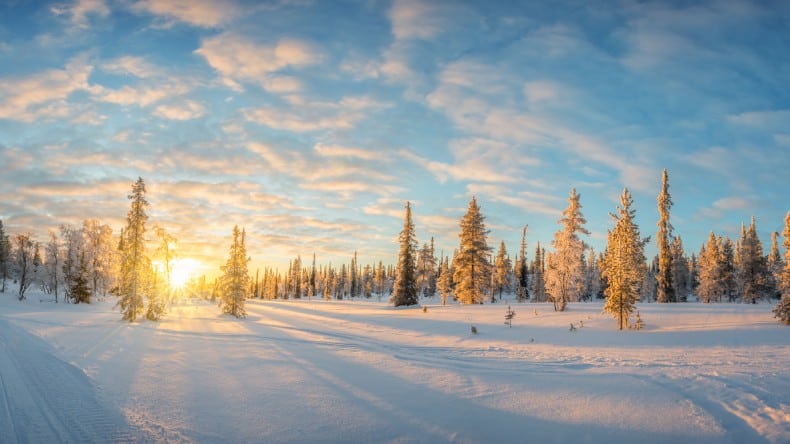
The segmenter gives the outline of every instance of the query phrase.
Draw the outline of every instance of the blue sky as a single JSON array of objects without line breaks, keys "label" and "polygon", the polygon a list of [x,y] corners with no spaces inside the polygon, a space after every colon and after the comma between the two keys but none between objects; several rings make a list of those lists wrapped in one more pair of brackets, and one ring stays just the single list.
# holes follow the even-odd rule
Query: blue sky
[{"label": "blue sky", "polygon": [[181,253],[214,266],[224,259],[233,224],[246,225],[254,263],[282,265],[294,256],[317,253],[319,262],[346,262],[357,249],[363,261],[394,261],[405,201],[412,200],[419,241],[435,236],[438,249],[448,252],[457,246],[458,221],[475,194],[487,218],[492,246],[504,239],[513,254],[518,247],[521,226],[527,223],[530,257],[537,241],[549,244],[571,187],[578,189],[591,236],[585,240],[600,252],[621,188],[631,188],[643,236],[655,233],[661,168],[668,168],[673,199],[672,222],[689,252],[696,252],[709,231],[737,237],[739,224],[754,215],[764,244],[781,228],[790,204],[786,194],[790,157],[790,5],[786,2],[592,2],[290,1],[84,0],[48,3],[19,1],[0,4],[0,217],[11,232],[31,230],[43,239],[47,229],[93,217],[120,228],[128,208],[127,193],[138,175],[148,182],[152,224],[163,226],[180,239]]}]

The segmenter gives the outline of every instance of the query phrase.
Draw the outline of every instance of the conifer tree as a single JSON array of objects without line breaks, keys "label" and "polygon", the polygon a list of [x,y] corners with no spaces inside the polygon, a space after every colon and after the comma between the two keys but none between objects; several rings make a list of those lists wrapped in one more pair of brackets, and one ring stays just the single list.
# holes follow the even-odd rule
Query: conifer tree
[{"label": "conifer tree", "polygon": [[495,284],[495,288],[499,295],[499,300],[501,300],[503,291],[510,289],[510,274],[512,266],[511,261],[508,255],[504,241],[501,241],[501,243],[495,259],[495,272],[494,276]]},{"label": "conifer tree", "polygon": [[143,178],[138,178],[127,198],[131,201],[130,209],[127,215],[127,223],[119,242],[119,249],[121,257],[120,270],[120,277],[118,289],[120,298],[118,304],[121,309],[123,319],[133,323],[144,310],[144,296],[151,298],[149,285],[150,279],[150,259],[146,256],[145,233],[145,225],[148,218],[145,209],[150,205],[145,198],[146,188]]},{"label": "conifer tree", "polygon": [[771,246],[771,250],[767,258],[767,264],[770,280],[770,296],[780,298],[781,294],[780,288],[781,284],[781,278],[782,270],[784,266],[784,262],[778,248],[778,232],[774,231],[772,234]]},{"label": "conifer tree", "polygon": [[442,305],[446,305],[447,298],[451,295],[452,291],[453,284],[452,277],[452,273],[449,266],[449,257],[445,257],[441,265],[441,269],[437,285],[437,288],[439,292],[442,303]]},{"label": "conifer tree", "polygon": [[0,220],[0,292],[4,293],[6,289],[6,281],[10,274],[11,262],[11,244],[9,238],[4,229],[2,220]]},{"label": "conifer tree", "polygon": [[522,230],[522,237],[518,260],[517,260],[515,268],[516,288],[516,298],[518,302],[525,302],[529,300],[528,279],[528,269],[526,255],[526,247],[527,249],[526,236],[527,226],[525,225]]},{"label": "conifer tree", "polygon": [[659,215],[657,238],[658,256],[658,268],[656,278],[657,284],[656,301],[662,303],[677,302],[677,296],[675,292],[675,285],[672,280],[673,276],[672,251],[672,226],[669,221],[670,215],[670,209],[673,203],[669,194],[668,175],[666,168],[662,173],[662,189],[657,199]]},{"label": "conifer tree", "polygon": [[738,270],[739,284],[741,297],[744,302],[756,304],[757,300],[765,296],[769,291],[769,275],[765,256],[763,254],[762,244],[757,234],[754,217],[752,217],[749,229],[742,233],[740,259]]},{"label": "conifer tree", "polygon": [[405,210],[404,225],[399,237],[400,246],[393,290],[390,301],[396,307],[414,305],[418,304],[418,294],[415,257],[417,246],[416,235],[411,213],[410,202],[406,202]]},{"label": "conifer tree", "polygon": [[539,241],[536,246],[535,257],[531,266],[532,274],[532,288],[533,302],[546,302],[547,298],[545,284],[545,264],[544,266],[545,249],[542,249]]},{"label": "conifer tree", "polygon": [[782,234],[784,238],[783,245],[785,249],[784,266],[779,281],[779,289],[782,295],[780,300],[777,304],[773,311],[776,318],[780,319],[785,325],[790,325],[790,212],[787,212],[785,220],[785,225]]},{"label": "conifer tree", "polygon": [[[684,252],[682,240],[680,236],[675,236],[672,240],[670,247],[671,282],[673,287],[673,294],[676,302],[686,302],[688,293],[689,285],[688,264]],[[660,258],[659,260],[659,275],[660,273]],[[658,296],[660,296],[660,290],[658,290]],[[657,285],[660,287],[660,283]]]},{"label": "conifer tree", "polygon": [[606,292],[607,299],[603,310],[609,313],[617,320],[620,330],[627,326],[629,317],[635,307],[645,275],[645,268],[644,245],[647,241],[640,238],[639,230],[634,220],[635,211],[631,208],[633,201],[630,193],[626,187],[621,195],[617,213],[612,215],[616,223],[614,228],[608,232],[607,245],[603,263],[603,274],[607,277],[608,285]]},{"label": "conifer tree", "polygon": [[73,299],[75,304],[84,303],[90,303],[92,293],[91,289],[88,285],[88,274],[89,276],[88,263],[84,252],[81,252],[77,267],[77,272],[72,281],[70,291],[71,296]]},{"label": "conifer tree", "polygon": [[583,227],[586,221],[581,212],[580,196],[573,188],[568,199],[569,205],[563,212],[563,217],[558,221],[563,228],[556,232],[552,244],[554,251],[546,260],[546,273],[545,277],[546,289],[554,304],[555,311],[564,311],[568,302],[577,300],[582,293],[584,284],[583,265],[584,242],[579,238],[579,234],[589,234],[588,230]]},{"label": "conifer tree", "polygon": [[708,303],[719,301],[722,294],[724,294],[724,289],[722,283],[722,274],[721,259],[723,256],[720,250],[721,243],[713,232],[710,232],[707,242],[701,249],[698,260],[698,266],[699,284],[697,290],[697,296],[700,302]]},{"label": "conifer tree", "polygon": [[245,241],[246,234],[244,230],[239,231],[238,226],[234,226],[233,233],[233,239],[226,265],[222,267],[223,275],[221,279],[221,284],[220,307],[223,312],[239,318],[246,316],[245,305],[250,280],[248,270],[248,266],[249,258],[247,257]]},{"label": "conifer tree", "polygon": [[491,249],[487,244],[486,237],[489,231],[485,228],[484,217],[481,213],[475,197],[471,198],[467,212],[463,217],[460,223],[460,250],[454,259],[455,269],[453,279],[455,283],[455,293],[458,300],[464,304],[482,303],[488,292],[491,279],[491,265],[488,258]]}]

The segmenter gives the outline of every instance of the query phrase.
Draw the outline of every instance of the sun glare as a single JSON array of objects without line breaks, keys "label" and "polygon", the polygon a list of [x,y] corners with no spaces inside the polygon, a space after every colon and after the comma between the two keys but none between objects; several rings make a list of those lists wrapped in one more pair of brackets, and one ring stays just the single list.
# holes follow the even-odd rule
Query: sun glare
[{"label": "sun glare", "polygon": [[197,276],[197,271],[201,265],[199,262],[193,259],[179,259],[173,262],[171,273],[171,285],[175,288],[181,288],[193,277]]}]

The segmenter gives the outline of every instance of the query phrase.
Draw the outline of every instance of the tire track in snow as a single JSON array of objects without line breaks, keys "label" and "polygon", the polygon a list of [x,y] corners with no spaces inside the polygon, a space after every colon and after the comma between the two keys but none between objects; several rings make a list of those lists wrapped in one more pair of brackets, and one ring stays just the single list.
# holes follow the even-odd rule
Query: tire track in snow
[{"label": "tire track in snow", "polygon": [[105,405],[99,398],[95,388],[87,376],[79,369],[56,357],[48,344],[0,318],[0,381],[3,399],[0,403],[6,409],[5,420],[9,423],[0,430],[0,442],[8,443],[31,442],[69,442],[73,443],[110,442],[130,442],[140,438],[133,435],[121,414]]}]

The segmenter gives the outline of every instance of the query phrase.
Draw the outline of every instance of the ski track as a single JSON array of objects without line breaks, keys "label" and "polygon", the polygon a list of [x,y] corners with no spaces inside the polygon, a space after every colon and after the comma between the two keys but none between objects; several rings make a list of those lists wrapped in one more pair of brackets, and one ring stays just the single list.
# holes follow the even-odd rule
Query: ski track
[{"label": "ski track", "polygon": [[3,398],[0,404],[4,410],[0,430],[0,443],[69,443],[132,442],[137,438],[127,427],[122,415],[114,411],[100,400],[93,384],[81,370],[59,359],[47,344],[0,318],[0,394]]}]

